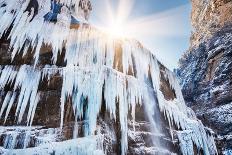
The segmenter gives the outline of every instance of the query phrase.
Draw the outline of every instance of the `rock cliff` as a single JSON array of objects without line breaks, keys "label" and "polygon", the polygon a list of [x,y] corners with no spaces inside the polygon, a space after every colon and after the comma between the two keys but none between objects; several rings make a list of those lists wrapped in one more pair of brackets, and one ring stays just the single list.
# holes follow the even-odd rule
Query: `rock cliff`
[{"label": "rock cliff", "polygon": [[194,30],[191,39],[191,47],[182,57],[179,62],[179,68],[177,73],[181,80],[182,91],[185,99],[188,105],[193,108],[197,115],[204,123],[215,131],[218,135],[218,149],[220,150],[220,154],[225,154],[230,152],[232,144],[232,94],[232,28],[232,0],[192,0],[192,23]]},{"label": "rock cliff", "polygon": [[197,46],[201,43],[208,40],[208,39],[212,38],[213,35],[223,27],[227,25],[231,24],[232,16],[231,14],[232,10],[232,4],[231,0],[192,0],[192,11],[191,18],[193,29],[194,29],[191,38],[191,48]]}]

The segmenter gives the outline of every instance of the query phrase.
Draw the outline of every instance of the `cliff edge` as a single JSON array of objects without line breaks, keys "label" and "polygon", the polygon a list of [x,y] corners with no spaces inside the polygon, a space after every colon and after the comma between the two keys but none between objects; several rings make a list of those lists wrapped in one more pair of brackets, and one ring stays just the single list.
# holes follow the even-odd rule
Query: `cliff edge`
[{"label": "cliff edge", "polygon": [[189,49],[182,57],[179,62],[179,68],[177,73],[181,80],[182,91],[185,99],[188,105],[193,108],[197,115],[204,123],[215,131],[218,135],[218,142],[217,146],[219,150],[219,154],[230,154],[232,149],[232,77],[232,4],[232,0],[192,0],[192,16],[191,14],[192,24],[194,29],[190,40],[191,44]]}]

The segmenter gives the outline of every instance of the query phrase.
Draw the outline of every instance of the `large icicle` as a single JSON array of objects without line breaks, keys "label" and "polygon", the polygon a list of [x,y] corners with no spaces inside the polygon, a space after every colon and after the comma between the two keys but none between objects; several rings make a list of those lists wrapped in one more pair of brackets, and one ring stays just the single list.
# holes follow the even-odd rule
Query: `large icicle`
[{"label": "large icicle", "polygon": [[28,103],[29,101],[29,112],[28,121],[30,120],[31,112],[34,109],[38,102],[37,91],[38,93],[38,88],[41,76],[41,72],[37,70],[35,70],[30,66],[24,65],[19,69],[18,74],[15,83],[14,87],[14,91],[16,91],[19,87],[20,89],[19,98],[18,100],[17,107],[15,115],[18,117],[18,121],[16,122],[20,123],[22,120],[22,118]]},{"label": "large icicle", "polygon": [[6,122],[7,118],[12,107],[15,101],[16,97],[16,92],[13,92],[12,96],[9,103],[6,111],[4,123]]},{"label": "large icicle", "polygon": [[11,83],[15,80],[17,73],[17,71],[15,67],[13,66],[5,66],[3,70],[1,71],[0,82],[0,86],[2,89],[6,86],[5,85],[9,84],[13,84]]},{"label": "large icicle", "polygon": [[0,113],[0,118],[2,115],[5,110],[5,109],[9,103],[11,98],[12,92],[8,92],[5,97],[4,101],[3,101]]}]

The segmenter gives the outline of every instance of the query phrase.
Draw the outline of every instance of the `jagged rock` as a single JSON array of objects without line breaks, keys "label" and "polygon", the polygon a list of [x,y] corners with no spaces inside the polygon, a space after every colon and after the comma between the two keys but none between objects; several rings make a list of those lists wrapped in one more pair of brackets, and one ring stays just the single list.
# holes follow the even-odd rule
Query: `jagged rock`
[{"label": "jagged rock", "polygon": [[214,130],[218,135],[218,147],[221,154],[224,150],[231,149],[231,139],[229,138],[232,133],[232,109],[231,111],[232,103],[232,30],[232,1],[219,0],[199,1],[195,0],[191,2],[193,3],[192,20],[193,26],[195,30],[191,39],[191,47],[182,57],[179,62],[179,68],[177,73],[181,80],[182,91],[186,102],[196,113],[199,118],[208,126]]},{"label": "jagged rock", "polygon": [[196,47],[203,42],[206,41],[212,37],[212,35],[226,25],[231,23],[232,17],[232,1],[230,0],[191,0],[192,4],[192,10],[191,19],[194,30],[191,37],[191,48]]}]

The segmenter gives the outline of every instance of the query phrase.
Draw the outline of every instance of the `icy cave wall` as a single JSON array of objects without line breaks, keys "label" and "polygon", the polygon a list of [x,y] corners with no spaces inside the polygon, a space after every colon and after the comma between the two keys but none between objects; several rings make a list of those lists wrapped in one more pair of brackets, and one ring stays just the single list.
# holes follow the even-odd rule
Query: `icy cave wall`
[{"label": "icy cave wall", "polygon": [[193,108],[199,118],[208,126],[213,129],[218,135],[218,148],[220,149],[219,153],[230,154],[232,147],[232,141],[231,137],[232,131],[232,78],[232,24],[232,0],[193,0],[192,3],[193,7],[192,14],[192,23],[194,30],[191,39],[191,47],[183,56],[180,61],[180,66],[178,72],[179,76],[181,79],[182,91],[187,104],[188,105]]},{"label": "icy cave wall", "polygon": [[127,39],[116,39],[99,31],[92,26],[81,22],[73,22],[71,9],[78,1],[60,1],[61,8],[55,21],[47,20],[45,15],[51,11],[50,0],[36,1],[36,0],[1,1],[0,11],[1,15],[0,31],[1,37],[0,63],[1,67],[0,81],[1,95],[1,107],[0,114],[1,120],[0,135],[1,154],[92,154],[167,154],[174,153],[187,155],[192,154],[217,154],[212,133],[210,129],[205,128],[192,111],[185,104],[180,87],[173,73],[168,70],[146,49],[138,41]]}]

